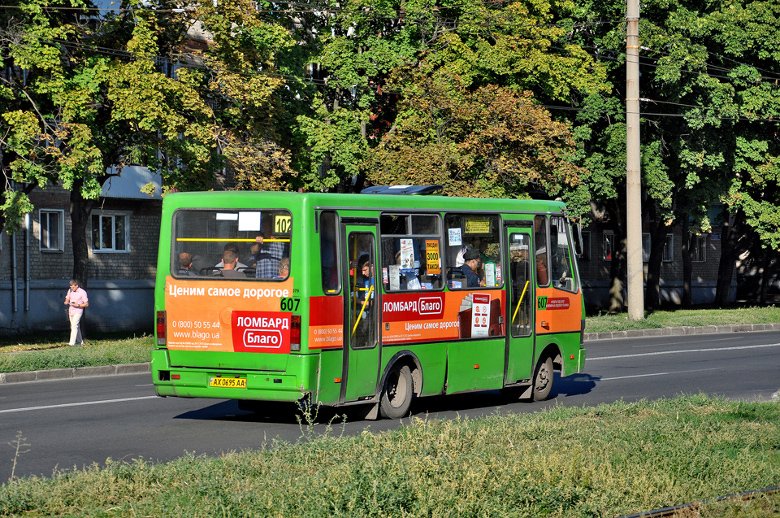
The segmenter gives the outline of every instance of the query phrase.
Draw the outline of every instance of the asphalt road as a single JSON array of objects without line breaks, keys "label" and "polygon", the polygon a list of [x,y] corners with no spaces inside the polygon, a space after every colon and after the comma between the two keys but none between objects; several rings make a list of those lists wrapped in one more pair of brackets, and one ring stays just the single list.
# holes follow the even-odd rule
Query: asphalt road
[{"label": "asphalt road", "polygon": [[[0,386],[0,482],[9,479],[15,459],[15,476],[50,475],[55,471],[104,463],[107,458],[124,461],[139,458],[160,461],[176,458],[187,452],[210,455],[228,451],[259,447],[275,439],[296,441],[308,430],[297,423],[294,406],[270,407],[258,414],[242,412],[232,401],[198,399],[160,398],[154,396],[149,374],[4,384]],[[588,342],[586,373],[556,379],[555,398],[538,404],[509,401],[498,392],[420,399],[412,409],[418,417],[451,418],[457,415],[473,417],[501,412],[533,412],[555,405],[585,406],[620,400],[632,401],[703,392],[738,400],[770,400],[780,389],[780,332],[625,339]],[[376,431],[399,427],[400,421],[362,421],[351,411],[345,424],[340,420],[330,426],[332,433],[356,434],[365,429]],[[324,412],[312,430],[324,433],[334,412]],[[22,445],[17,455],[16,448],[20,441]]]}]

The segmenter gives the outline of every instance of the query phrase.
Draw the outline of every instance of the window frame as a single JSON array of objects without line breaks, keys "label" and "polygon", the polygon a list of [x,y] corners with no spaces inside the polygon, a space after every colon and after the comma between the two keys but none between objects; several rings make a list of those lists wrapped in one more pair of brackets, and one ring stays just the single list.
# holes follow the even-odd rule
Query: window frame
[{"label": "window frame", "polygon": [[[321,278],[321,288],[324,295],[329,296],[337,296],[341,295],[342,289],[342,284],[340,272],[340,266],[342,262],[340,239],[341,220],[338,211],[333,209],[325,209],[319,211],[316,217],[316,224],[320,257],[319,260],[319,266]],[[332,266],[335,270],[335,289],[327,289],[323,266],[323,219],[327,216],[332,216],[334,221],[333,234],[333,245],[335,248],[335,264]],[[381,239],[379,235],[376,238]]]},{"label": "window frame", "polygon": [[582,253],[580,257],[578,257],[579,260],[587,262],[591,261],[591,245],[592,235],[591,231],[581,231],[582,239]]},{"label": "window frame", "polygon": [[[204,214],[213,216],[215,222],[213,228],[206,229],[207,240],[212,242],[215,238],[220,243],[219,250],[225,248],[220,244],[232,240],[219,233],[224,225],[218,222],[239,221],[241,212],[257,212],[288,217],[290,222],[288,247],[291,247],[293,242],[293,216],[292,211],[286,208],[255,208],[215,207],[203,208],[188,207],[176,209],[171,218],[170,272],[173,278],[199,281],[203,280],[220,281],[226,280],[244,282],[248,281],[271,282],[286,282],[292,275],[293,262],[291,255],[283,256],[290,259],[289,268],[286,278],[256,278],[256,266],[241,267],[238,271],[246,273],[251,271],[252,276],[242,277],[224,277],[213,274],[217,271],[221,271],[221,267],[216,266],[222,259],[222,253],[215,250],[211,253],[192,248],[188,250],[178,250],[176,245],[177,239],[180,235],[180,226],[185,226],[180,218],[185,218],[187,214]],[[194,275],[179,275],[178,254],[183,251],[188,251],[198,260],[197,269]],[[245,229],[236,231],[255,235],[263,232],[262,228],[258,230]],[[242,253],[238,260],[248,260],[246,255]],[[287,235],[283,232],[277,232],[273,230],[270,234]],[[220,261],[214,264],[214,260]],[[206,274],[201,272],[207,270]]]},{"label": "window frame", "polygon": [[662,262],[666,263],[670,263],[674,261],[674,234],[668,233],[665,236],[664,246],[663,249]]},{"label": "window frame", "polygon": [[[89,246],[92,253],[99,254],[129,254],[131,251],[130,234],[130,225],[131,213],[127,211],[101,210],[95,210],[90,213],[89,236]],[[102,237],[102,218],[107,217],[112,218],[112,248],[95,248],[94,236],[93,234],[94,230],[93,223],[96,215],[101,223],[98,226]],[[124,218],[124,231],[125,249],[116,249],[115,232],[117,216]]]},{"label": "window frame", "polygon": [[[506,281],[499,265],[503,265],[505,260],[504,248],[505,244],[502,230],[504,227],[504,221],[500,212],[476,212],[446,211],[441,219],[441,239],[444,244],[444,248],[439,248],[445,252],[440,251],[443,273],[443,286],[447,286],[447,291],[502,290],[506,288]],[[495,232],[497,238],[498,254],[498,262],[496,265],[495,276],[501,276],[500,282],[493,286],[467,287],[469,286],[454,287],[451,285],[449,277],[451,271],[461,267],[449,262],[449,253],[446,249],[450,246],[449,239],[448,217],[466,218],[467,217],[483,217],[491,220],[491,225],[495,222],[495,230],[490,233]],[[461,248],[466,246],[464,237],[463,226],[461,224]],[[483,273],[485,264],[483,260]]]},{"label": "window frame", "polygon": [[[49,209],[43,208],[39,210],[38,218],[39,234],[38,243],[39,241],[39,251],[42,253],[64,253],[64,209]],[[57,232],[58,240],[60,245],[57,249],[50,246],[44,246],[44,213],[46,216],[47,223],[46,232],[47,236],[51,236],[50,223],[50,214],[58,214],[59,218]]]},{"label": "window frame", "polygon": [[[613,230],[604,230],[602,233],[601,260],[605,262],[610,262],[613,260],[615,252],[615,234]],[[609,244],[609,257],[607,257],[607,249],[606,245],[608,236],[610,237]]]},{"label": "window frame", "polygon": [[[383,211],[380,215],[377,235],[381,258],[380,267],[376,269],[377,281],[381,274],[381,282],[384,293],[405,293],[442,292],[446,283],[445,274],[445,260],[442,253],[443,233],[445,221],[441,213],[432,211],[417,212],[392,210],[393,211]],[[439,275],[440,279],[438,287],[411,289],[407,288],[395,290],[390,288],[390,266],[394,266],[387,262],[384,255],[386,239],[392,240],[399,239],[409,239],[436,240],[438,244],[440,269]],[[393,233],[383,233],[382,228],[382,221],[383,217],[392,217],[405,218],[407,233],[403,234]],[[414,223],[413,218],[422,216],[435,218],[437,232],[414,234]],[[420,260],[420,267],[414,269],[421,269],[424,258],[423,256]],[[388,283],[384,282],[387,274]]]},{"label": "window frame", "polygon": [[[547,216],[548,232],[548,262],[550,286],[556,289],[576,294],[579,290],[579,285],[577,282],[579,278],[574,257],[575,253],[570,225],[565,216],[561,215],[553,214]],[[561,229],[557,226],[561,224],[564,226],[562,234],[566,240],[566,257],[563,258],[567,266],[570,270],[568,273],[571,280],[571,288],[558,285],[557,276],[557,272],[554,268],[556,261],[560,261],[560,257],[561,247],[557,237],[555,241],[557,246],[553,247],[552,233],[552,229],[554,222],[558,231],[558,236],[561,236]]]},{"label": "window frame", "polygon": [[[689,251],[691,259],[691,262],[700,263],[706,263],[707,234],[692,234],[690,242],[691,244],[691,250]],[[697,254],[693,253],[698,250]]]}]

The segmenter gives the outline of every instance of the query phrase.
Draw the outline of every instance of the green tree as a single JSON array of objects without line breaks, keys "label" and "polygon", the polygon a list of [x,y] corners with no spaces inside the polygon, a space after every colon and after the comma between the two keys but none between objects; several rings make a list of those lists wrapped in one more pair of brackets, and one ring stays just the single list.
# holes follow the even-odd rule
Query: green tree
[{"label": "green tree", "polygon": [[[565,42],[566,31],[554,23],[574,7],[571,2],[519,2],[497,5],[471,0],[437,3],[422,1],[404,3],[364,1],[349,2],[334,18],[317,59],[326,72],[327,83],[319,90],[315,113],[302,117],[301,131],[307,136],[308,171],[304,173],[307,184],[322,189],[345,184],[359,189],[365,177],[371,182],[396,183],[413,180],[444,184],[449,191],[482,196],[527,196],[531,190],[566,196],[581,210],[587,203],[587,192],[563,187],[576,185],[581,169],[572,163],[573,146],[566,124],[555,124],[540,103],[567,100],[576,93],[605,90],[603,69],[583,50]],[[533,146],[541,146],[539,155],[532,153]],[[494,118],[501,126],[490,127]]]},{"label": "green tree", "polygon": [[[735,233],[751,212],[764,220],[752,219],[750,225],[760,230],[762,241],[776,248],[777,225],[768,214],[778,214],[777,173],[777,76],[766,72],[778,69],[778,33],[771,28],[780,8],[776,2],[748,2],[728,0],[707,4],[661,0],[643,4],[639,35],[643,46],[641,62],[642,128],[642,154],[644,197],[644,212],[649,215],[652,246],[648,266],[646,307],[651,309],[659,305],[659,283],[665,235],[674,224],[683,227],[683,260],[687,288],[690,284],[689,234],[710,231],[713,225],[706,210],[716,203],[723,203],[728,213],[723,233],[723,252],[718,299],[724,302],[735,263]],[[604,208],[605,217],[623,237],[625,176],[611,159],[617,156],[622,163],[625,152],[618,139],[624,130],[621,108],[624,58],[624,4],[620,2],[584,3],[569,22],[573,40],[596,53],[609,69],[611,81],[617,88],[613,96],[592,96],[584,101],[575,121],[582,162],[587,165],[590,173],[585,179],[597,207]],[[624,266],[613,261],[613,287],[620,285]],[[684,301],[690,303],[690,290],[686,290]]]},{"label": "green tree", "polygon": [[282,190],[291,187],[296,181],[297,173],[291,166],[291,154],[284,146],[283,122],[288,117],[281,93],[287,83],[287,78],[280,72],[278,64],[281,55],[289,54],[295,43],[287,29],[267,16],[266,10],[249,0],[236,0],[216,3],[209,0],[200,3],[192,16],[203,28],[208,44],[204,50],[193,55],[202,62],[202,69],[189,73],[197,77],[200,96],[213,110],[215,138],[218,148],[215,158],[221,174],[219,180],[224,187],[263,190]]},{"label": "green tree", "polygon": [[168,77],[158,67],[160,55],[166,53],[159,46],[173,31],[161,24],[153,6],[139,7],[131,3],[128,10],[103,20],[91,15],[90,5],[76,0],[51,3],[40,0],[20,2],[18,11],[14,11],[3,39],[2,62],[12,72],[2,78],[3,172],[11,191],[7,189],[2,207],[5,227],[15,228],[22,214],[31,209],[27,195],[33,186],[60,185],[71,192],[72,239],[74,252],[74,276],[87,282],[87,253],[86,230],[89,214],[101,191],[102,184],[127,164],[143,164],[162,172],[170,180],[169,185],[202,185],[208,182],[210,150],[214,141],[210,122],[212,110],[202,101],[185,74],[182,81]]}]

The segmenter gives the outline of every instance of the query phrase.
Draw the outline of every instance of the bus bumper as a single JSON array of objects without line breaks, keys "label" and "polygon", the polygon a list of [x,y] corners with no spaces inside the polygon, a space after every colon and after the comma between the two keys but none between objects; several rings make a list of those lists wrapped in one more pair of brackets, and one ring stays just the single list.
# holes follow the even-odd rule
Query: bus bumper
[{"label": "bus bumper", "polygon": [[[310,372],[307,365],[311,360],[306,356],[291,356],[287,372],[263,371],[241,371],[233,369],[179,367],[169,366],[167,350],[155,350],[152,354],[152,375],[156,394],[161,396],[256,400],[286,402],[296,402],[312,390],[299,373]],[[215,378],[236,378],[245,381],[243,386],[230,388],[211,386]]]}]

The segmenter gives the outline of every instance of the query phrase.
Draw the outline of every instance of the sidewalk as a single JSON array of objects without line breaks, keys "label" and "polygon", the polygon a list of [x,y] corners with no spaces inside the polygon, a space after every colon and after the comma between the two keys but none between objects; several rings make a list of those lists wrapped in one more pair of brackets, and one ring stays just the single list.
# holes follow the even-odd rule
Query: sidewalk
[{"label": "sidewalk", "polygon": [[624,338],[674,336],[702,335],[709,334],[724,334],[742,332],[780,331],[780,323],[774,323],[770,324],[741,324],[723,325],[701,326],[697,327],[691,326],[667,328],[646,329],[625,331],[619,331],[596,333],[588,333],[586,327],[586,332],[584,338],[585,342]]},{"label": "sidewalk", "polygon": [[[594,333],[585,333],[584,342],[590,342],[625,338],[721,334],[744,332],[780,331],[780,323],[772,324],[748,324],[713,326],[664,328]],[[57,369],[9,373],[0,373],[0,384],[37,381],[54,380],[94,376],[109,376],[150,372],[150,363],[141,363]]]}]

